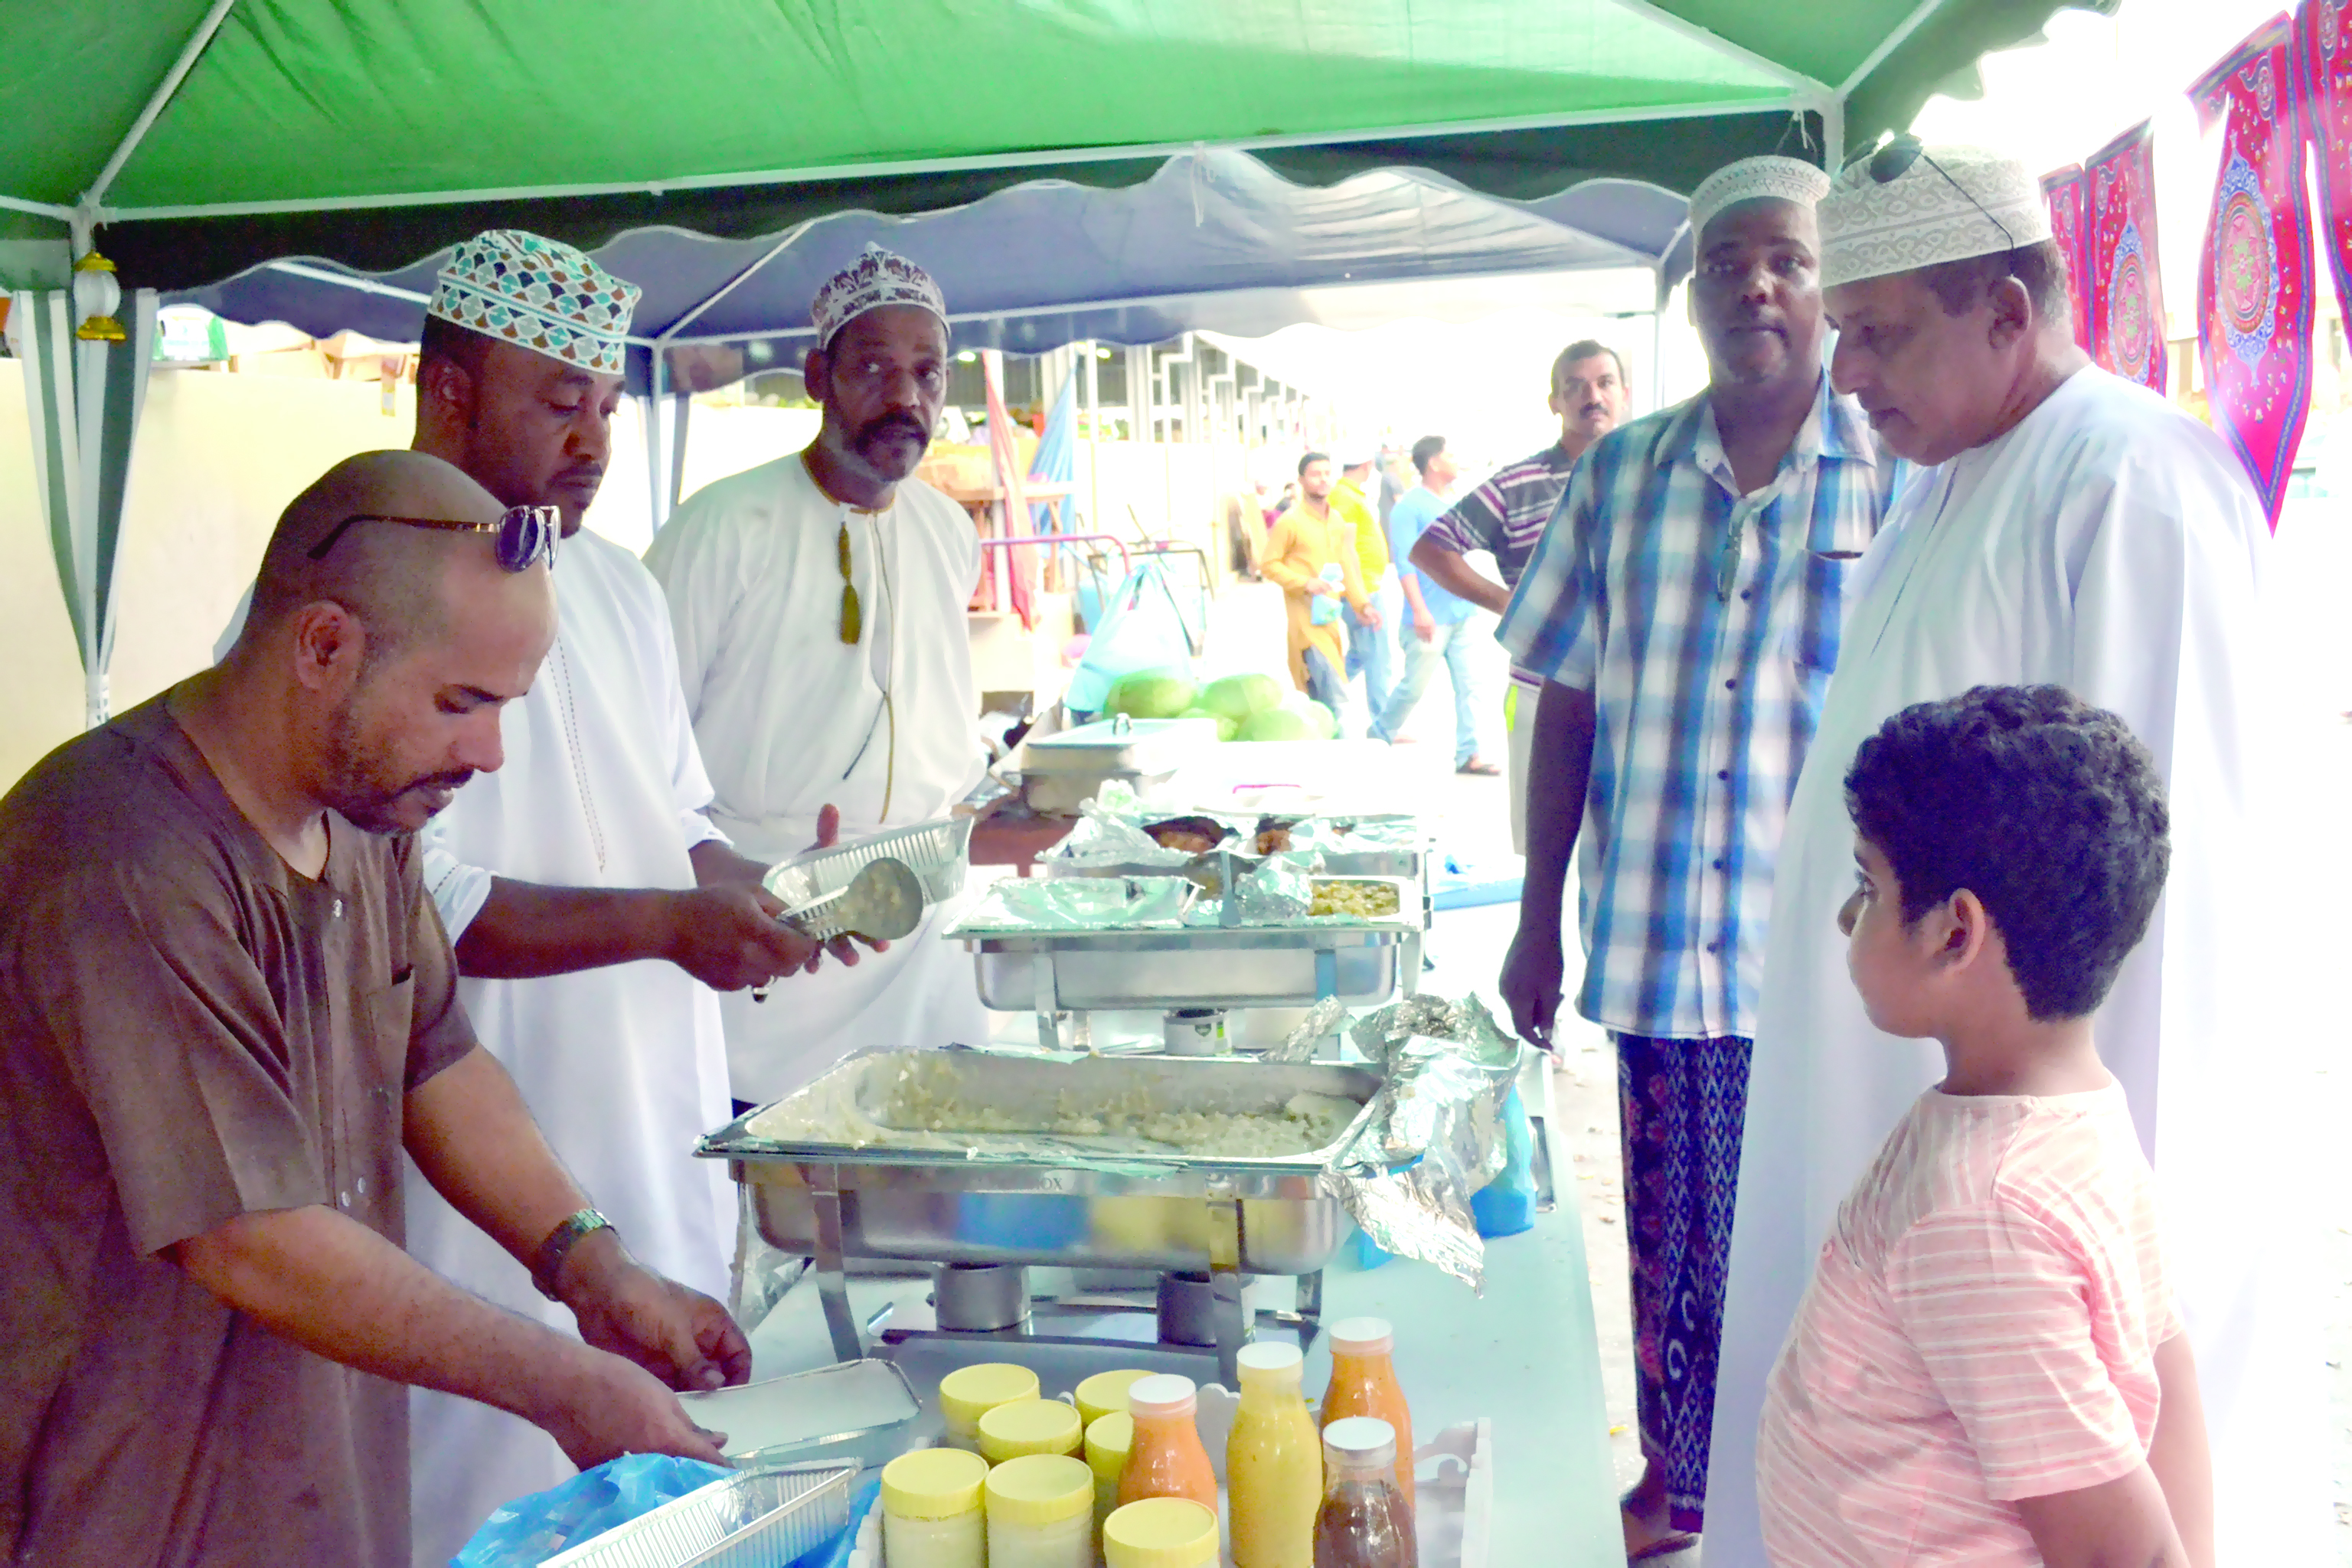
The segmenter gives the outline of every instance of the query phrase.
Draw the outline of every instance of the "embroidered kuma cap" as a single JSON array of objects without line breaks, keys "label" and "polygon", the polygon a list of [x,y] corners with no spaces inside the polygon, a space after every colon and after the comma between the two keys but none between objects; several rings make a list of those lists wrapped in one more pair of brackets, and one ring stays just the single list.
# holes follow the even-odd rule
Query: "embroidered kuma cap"
[{"label": "embroidered kuma cap", "polygon": [[819,349],[826,348],[842,327],[867,310],[888,306],[911,306],[927,310],[947,325],[943,295],[935,281],[916,263],[871,243],[861,256],[822,285],[810,308]]},{"label": "embroidered kuma cap", "polygon": [[1831,187],[1830,175],[1812,164],[1784,156],[1769,155],[1743,159],[1721,168],[1703,181],[1690,197],[1689,219],[1694,237],[1702,235],[1708,222],[1731,205],[1753,199],[1779,199],[1812,208]]},{"label": "embroidered kuma cap", "polygon": [[598,374],[622,374],[626,335],[641,289],[614,277],[575,247],[520,229],[486,231],[459,245],[439,274],[427,313],[496,340],[512,343]]},{"label": "embroidered kuma cap", "polygon": [[1822,254],[1820,283],[1825,289],[2046,242],[2053,232],[2040,183],[2019,163],[1984,149],[1961,145],[1921,146],[1906,168],[1882,183],[1872,171],[1885,154],[1859,158],[1841,174],[1817,208]]}]

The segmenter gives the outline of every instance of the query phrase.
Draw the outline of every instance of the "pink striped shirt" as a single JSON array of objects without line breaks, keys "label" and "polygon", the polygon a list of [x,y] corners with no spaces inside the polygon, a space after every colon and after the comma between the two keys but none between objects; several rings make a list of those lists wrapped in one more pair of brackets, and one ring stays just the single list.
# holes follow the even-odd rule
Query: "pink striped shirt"
[{"label": "pink striped shirt", "polygon": [[1769,1382],[1759,1430],[1758,1482],[1766,1546],[1775,1563],[1805,1568],[1902,1564],[2036,1565],[2042,1562],[2013,1500],[2087,1488],[2129,1474],[2146,1458],[2158,1408],[2154,1348],[2179,1330],[2161,1254],[2152,1179],[2119,1085],[2058,1097],[1957,1097],[1932,1090],[1916,1103],[1843,1205]]}]

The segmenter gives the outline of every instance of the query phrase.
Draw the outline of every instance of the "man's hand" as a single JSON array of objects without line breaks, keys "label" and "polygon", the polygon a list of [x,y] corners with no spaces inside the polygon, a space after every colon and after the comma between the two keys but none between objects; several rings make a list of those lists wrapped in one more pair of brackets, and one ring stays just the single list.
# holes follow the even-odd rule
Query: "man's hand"
[{"label": "man's hand", "polygon": [[1416,608],[1412,612],[1412,623],[1414,633],[1424,645],[1433,641],[1436,626],[1434,620],[1425,609]]},{"label": "man's hand", "polygon": [[537,1393],[527,1417],[554,1438],[571,1461],[583,1470],[630,1453],[661,1453],[718,1464],[727,1464],[722,1449],[727,1435],[701,1428],[692,1421],[674,1394],[650,1373],[604,1350],[580,1345],[574,1363]]},{"label": "man's hand", "polygon": [[707,985],[721,992],[766,985],[776,977],[817,967],[824,950],[806,934],[781,921],[783,905],[763,889],[721,885],[674,892],[667,911],[670,931],[664,956]]},{"label": "man's hand", "polygon": [[1384,625],[1381,614],[1376,605],[1368,603],[1359,614],[1359,618],[1367,629],[1379,630]]},{"label": "man's hand", "polygon": [[1497,984],[1510,1012],[1514,1027],[1522,1039],[1549,1050],[1564,980],[1564,956],[1558,931],[1536,931],[1523,923],[1507,953]]},{"label": "man's hand", "polygon": [[[837,962],[852,967],[858,963],[857,945],[862,942],[873,952],[887,952],[890,944],[887,940],[844,935],[833,939],[824,947]],[[816,837],[809,847],[813,850],[833,847],[838,841],[840,816],[837,806],[828,804],[821,807],[817,822]],[[813,971],[817,965],[813,958],[808,967]]]},{"label": "man's hand", "polygon": [[701,1392],[748,1381],[752,1357],[741,1331],[717,1301],[644,1268],[628,1254],[614,1233],[606,1228],[583,1238],[564,1259],[554,1284],[560,1299],[572,1310],[584,1342],[631,1362],[675,1389]]},{"label": "man's hand", "polygon": [[1307,591],[1310,596],[1339,596],[1340,589],[1327,579],[1318,576],[1309,578],[1307,584]]}]

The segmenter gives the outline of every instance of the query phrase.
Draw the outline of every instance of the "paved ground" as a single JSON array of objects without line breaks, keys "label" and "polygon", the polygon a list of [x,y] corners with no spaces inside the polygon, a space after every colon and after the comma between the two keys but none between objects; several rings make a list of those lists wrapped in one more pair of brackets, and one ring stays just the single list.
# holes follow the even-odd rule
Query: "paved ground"
[{"label": "paved ground", "polygon": [[[2342,500],[2292,503],[2280,530],[2273,563],[2278,620],[2285,628],[2286,707],[2297,831],[2309,854],[2284,908],[2269,913],[2284,942],[2304,946],[2306,973],[2339,973],[2347,924],[2342,890],[2352,883],[2352,626],[2341,607],[2352,580],[2352,538]],[[1640,1465],[1632,1428],[1633,1397],[1613,1061],[1598,1029],[1567,1019],[1556,1106],[1583,1196],[1606,1389],[1621,1481],[1630,1484]],[[2333,1497],[2341,1564],[2352,1568],[2352,1139],[2325,1148],[2317,1188],[2327,1212],[2323,1257]],[[1501,781],[1453,776],[1444,764],[1452,737],[1452,700],[1441,675],[1404,731],[1421,743],[1399,752],[1399,763],[1438,779],[1440,843],[1453,853],[1487,864],[1510,859],[1507,810]],[[1441,914],[1430,945],[1434,968],[1423,980],[1431,991],[1496,997],[1495,977],[1517,920],[1507,905]],[[2282,1097],[2310,1096],[2328,1127],[2352,1126],[2352,1066],[2345,1025],[2329,1016],[2306,1033],[2272,1045]],[[1213,614],[1208,664],[1214,669],[1277,667],[1282,637],[1278,593],[1265,584],[1244,584],[1221,598]],[[1502,653],[1482,637],[1475,663],[1483,751],[1501,758]],[[1361,711],[1342,716],[1349,734],[1361,732]],[[1670,1568],[1696,1568],[1696,1552],[1667,1561]],[[2216,1172],[2214,1180],[2244,1181],[2243,1173]]]}]

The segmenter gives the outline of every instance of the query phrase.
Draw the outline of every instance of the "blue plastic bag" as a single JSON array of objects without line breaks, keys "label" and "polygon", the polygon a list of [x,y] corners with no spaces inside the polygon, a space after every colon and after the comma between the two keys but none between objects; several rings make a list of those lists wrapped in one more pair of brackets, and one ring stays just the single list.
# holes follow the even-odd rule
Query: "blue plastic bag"
[{"label": "blue plastic bag", "polygon": [[1505,1099],[1498,1111],[1506,1139],[1507,1159],[1503,1171],[1485,1188],[1472,1195],[1472,1215],[1480,1237],[1491,1238],[1517,1234],[1532,1228],[1535,1216],[1536,1192],[1532,1166],[1533,1154],[1532,1126],[1516,1085]]},{"label": "blue plastic bag", "polygon": [[1157,557],[1141,560],[1106,603],[1063,700],[1073,713],[1094,713],[1100,710],[1112,685],[1122,676],[1163,668],[1189,671],[1201,650],[1203,628],[1195,627],[1170,583],[1167,563]]},{"label": "blue plastic bag", "polygon": [[511,1501],[495,1510],[452,1562],[452,1568],[536,1568],[545,1560],[734,1472],[722,1467],[670,1456],[642,1454],[625,1456],[582,1473],[551,1489]]}]

